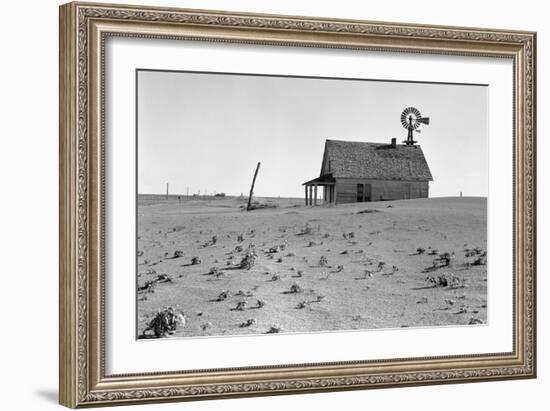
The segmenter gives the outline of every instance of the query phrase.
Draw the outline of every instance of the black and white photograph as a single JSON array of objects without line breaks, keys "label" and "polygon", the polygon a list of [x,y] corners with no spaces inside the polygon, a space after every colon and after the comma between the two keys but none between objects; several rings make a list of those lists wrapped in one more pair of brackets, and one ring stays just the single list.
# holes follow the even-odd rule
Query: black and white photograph
[{"label": "black and white photograph", "polygon": [[482,326],[487,323],[487,268],[488,116],[487,85],[264,75],[240,73],[186,72],[140,69],[136,71],[137,223],[136,258],[137,339],[361,330],[409,327]]}]

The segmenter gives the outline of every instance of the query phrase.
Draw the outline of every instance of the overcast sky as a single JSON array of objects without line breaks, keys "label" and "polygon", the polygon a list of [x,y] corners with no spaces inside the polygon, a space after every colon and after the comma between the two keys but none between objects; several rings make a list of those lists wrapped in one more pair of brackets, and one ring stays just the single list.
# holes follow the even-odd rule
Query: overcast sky
[{"label": "overcast sky", "polygon": [[248,192],[257,161],[262,163],[256,184],[255,195],[262,196],[303,197],[302,183],[319,175],[325,139],[389,143],[393,136],[400,142],[407,138],[407,130],[402,127],[400,117],[402,110],[410,105],[418,108],[424,116],[430,117],[430,125],[421,127],[422,132],[414,135],[421,145],[434,178],[430,185],[430,196],[456,196],[462,191],[464,195],[486,196],[488,191],[488,172],[487,87],[472,85],[426,84],[361,80],[321,79],[168,72],[138,71],[138,192],[144,194],[165,193],[166,182],[170,184],[170,193],[179,194],[214,191],[234,195]]}]

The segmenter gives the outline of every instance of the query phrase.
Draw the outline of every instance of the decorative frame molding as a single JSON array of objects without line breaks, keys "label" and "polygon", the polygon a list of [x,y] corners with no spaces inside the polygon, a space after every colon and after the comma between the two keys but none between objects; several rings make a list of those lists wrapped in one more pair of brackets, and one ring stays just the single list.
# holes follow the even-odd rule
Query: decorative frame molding
[{"label": "decorative frame molding", "polygon": [[[60,363],[60,403],[69,407],[95,406],[177,400],[194,400],[272,394],[281,394],[524,378],[535,378],[536,371],[536,33],[526,32],[325,19],[314,18],[83,3],[70,3],[60,7]],[[104,172],[103,123],[104,111],[104,41],[109,36],[121,36],[296,46],[395,51],[413,53],[489,56],[514,59],[514,352],[479,355],[295,365],[133,375],[107,376],[104,370]]]}]

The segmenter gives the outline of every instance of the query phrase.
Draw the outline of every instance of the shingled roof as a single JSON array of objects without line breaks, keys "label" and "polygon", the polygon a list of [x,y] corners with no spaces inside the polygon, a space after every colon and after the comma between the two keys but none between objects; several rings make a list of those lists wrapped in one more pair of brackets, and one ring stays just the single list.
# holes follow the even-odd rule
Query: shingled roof
[{"label": "shingled roof", "polygon": [[432,175],[420,146],[397,145],[393,147],[389,144],[332,140],[326,140],[321,175],[331,174],[335,178],[357,178],[391,180],[424,181],[433,181]]}]

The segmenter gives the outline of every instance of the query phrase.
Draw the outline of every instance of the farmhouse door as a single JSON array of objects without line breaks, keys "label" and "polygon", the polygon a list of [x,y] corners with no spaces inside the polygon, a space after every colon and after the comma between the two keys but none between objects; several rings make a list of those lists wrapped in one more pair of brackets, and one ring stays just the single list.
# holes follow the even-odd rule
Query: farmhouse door
[{"label": "farmhouse door", "polygon": [[371,201],[371,184],[357,184],[357,202],[360,202]]},{"label": "farmhouse door", "polygon": [[364,202],[365,201],[369,202],[372,201],[371,198],[371,193],[372,187],[371,189],[371,184],[365,184]]},{"label": "farmhouse door", "polygon": [[357,202],[363,202],[364,200],[364,185],[362,184],[357,184]]}]

